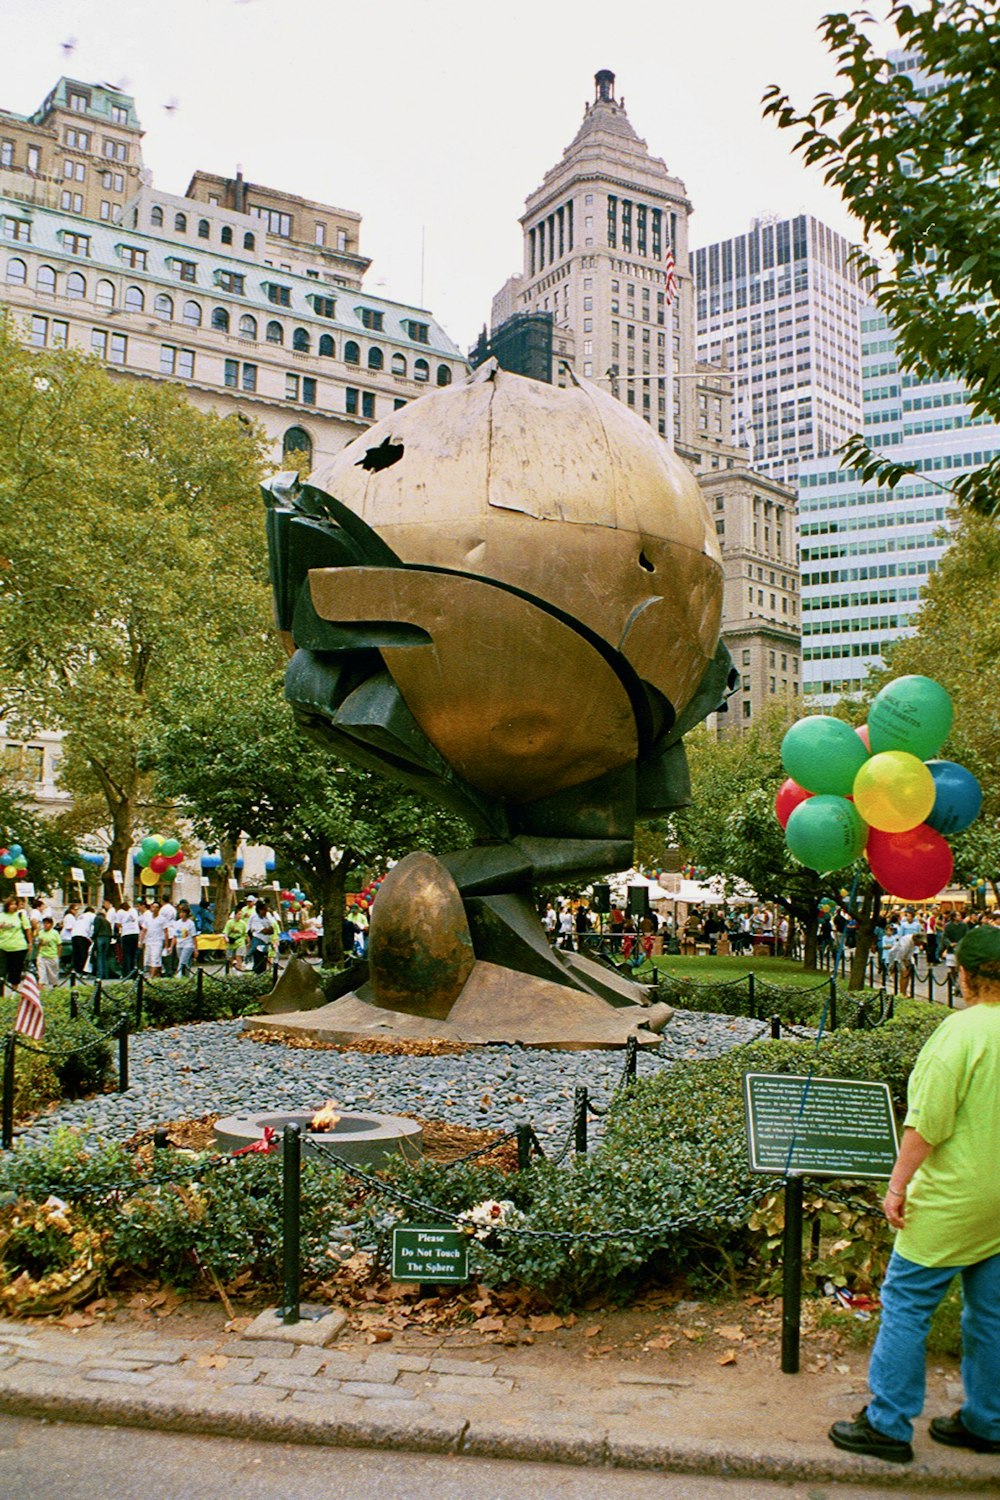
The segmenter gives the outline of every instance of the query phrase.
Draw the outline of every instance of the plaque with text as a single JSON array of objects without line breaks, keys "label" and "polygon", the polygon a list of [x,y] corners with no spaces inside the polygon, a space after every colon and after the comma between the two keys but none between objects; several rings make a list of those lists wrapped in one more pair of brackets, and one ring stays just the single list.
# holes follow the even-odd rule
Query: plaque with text
[{"label": "plaque with text", "polygon": [[468,1251],[469,1237],[462,1231],[440,1226],[411,1226],[394,1228],[392,1239],[392,1276],[394,1280],[428,1283],[461,1283],[468,1280]]},{"label": "plaque with text", "polygon": [[888,1179],[898,1152],[897,1128],[888,1085],[882,1082],[797,1075],[744,1074],[744,1094],[750,1170],[762,1173]]}]

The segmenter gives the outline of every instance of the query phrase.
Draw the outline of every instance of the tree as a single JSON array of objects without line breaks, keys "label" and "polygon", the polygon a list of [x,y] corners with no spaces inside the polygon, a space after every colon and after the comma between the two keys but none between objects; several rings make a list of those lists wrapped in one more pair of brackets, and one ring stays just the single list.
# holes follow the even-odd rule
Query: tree
[{"label": "tree", "polygon": [[[273,847],[280,868],[292,872],[324,914],[323,956],[326,964],[338,964],[343,958],[342,931],[348,877],[362,868],[376,874],[416,847],[437,853],[469,842],[468,826],[415,795],[396,788],[392,782],[343,765],[335,751],[300,730],[285,699],[276,649],[268,642],[254,660],[220,664],[199,695],[181,693],[147,750],[156,768],[156,787],[174,797],[201,839],[233,854],[241,835]],[[224,910],[216,910],[216,924],[221,925]]]},{"label": "tree", "polygon": [[[0,848],[18,843],[22,846],[27,864],[26,879],[35,884],[37,890],[50,889],[65,882],[67,868],[78,863],[77,846],[56,820],[44,817],[14,785],[0,781]],[[3,880],[2,895],[13,893],[13,883]]]},{"label": "tree", "polygon": [[[946,375],[963,381],[974,414],[1000,423],[1000,242],[995,227],[1000,214],[1000,24],[996,0],[928,0],[918,7],[898,0],[888,10],[902,48],[918,53],[933,86],[924,92],[910,71],[894,71],[865,34],[873,19],[864,13],[827,15],[820,28],[844,85],[837,93],[823,93],[801,114],[777,85],[764,94],[765,114],[798,134],[796,147],[807,163],[820,165],[866,233],[886,245],[893,268],[877,280],[876,299],[889,316],[902,366],[922,378]],[[953,493],[986,516],[1000,512],[1000,459],[956,480]],[[893,485],[909,470],[877,456],[859,436],[844,448],[845,463],[858,470],[862,479]]]},{"label": "tree", "polygon": [[265,552],[256,488],[263,456],[260,435],[234,418],[202,414],[189,404],[180,387],[116,379],[95,360],[70,351],[26,350],[10,318],[0,321],[0,520],[3,556],[0,560],[0,689],[5,717],[22,726],[46,725],[65,734],[62,781],[84,804],[93,798],[107,833],[110,869],[123,869],[143,812],[144,784],[137,753],[175,679],[242,641],[262,640],[268,624]]}]

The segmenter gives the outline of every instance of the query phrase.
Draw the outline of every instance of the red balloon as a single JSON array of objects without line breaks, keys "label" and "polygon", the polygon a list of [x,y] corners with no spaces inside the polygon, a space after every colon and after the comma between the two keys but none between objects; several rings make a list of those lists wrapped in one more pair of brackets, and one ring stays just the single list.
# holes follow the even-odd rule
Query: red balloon
[{"label": "red balloon", "polygon": [[185,856],[183,850],[178,850],[177,853],[171,856],[165,856],[168,865],[178,867],[182,864]]},{"label": "red balloon", "polygon": [[161,874],[167,869],[170,861],[166,855],[158,854],[151,857],[149,868],[156,873]]},{"label": "red balloon", "polygon": [[953,871],[953,856],[947,841],[926,823],[904,832],[890,833],[871,828],[865,853],[873,875],[888,893],[905,900],[918,901],[932,898],[948,885]]},{"label": "red balloon", "polygon": [[790,778],[783,782],[776,795],[774,805],[775,814],[782,828],[786,828],[789,819],[795,808],[813,795]]},{"label": "red balloon", "polygon": [[871,751],[870,737],[867,723],[855,728],[855,733],[859,736],[867,749]]}]

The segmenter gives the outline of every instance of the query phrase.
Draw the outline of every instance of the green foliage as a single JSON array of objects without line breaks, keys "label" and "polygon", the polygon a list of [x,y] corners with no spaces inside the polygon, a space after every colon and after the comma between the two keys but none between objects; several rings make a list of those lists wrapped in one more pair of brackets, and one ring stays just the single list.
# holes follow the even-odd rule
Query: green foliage
[{"label": "green foliage", "polygon": [[[930,0],[918,7],[898,0],[888,10],[901,47],[918,53],[934,85],[925,91],[912,71],[894,72],[866,35],[873,19],[863,12],[828,14],[820,28],[837,65],[839,92],[820,94],[801,114],[777,86],[765,94],[765,114],[797,135],[796,147],[807,164],[819,166],[866,232],[886,245],[894,269],[878,278],[877,299],[891,321],[903,367],[923,378],[955,377],[964,383],[975,417],[1000,422],[1000,248],[994,228],[1000,212],[1000,97],[996,88],[995,61],[1000,32],[994,0]],[[1000,458],[956,481],[953,493],[986,516],[1000,511]],[[881,460],[858,439],[850,447],[849,461],[864,476],[892,485],[903,475],[898,467]]]},{"label": "green foliage", "polygon": [[[27,862],[26,879],[34,883],[37,890],[52,889],[64,879],[67,866],[77,861],[77,845],[62,830],[55,820],[42,816],[34,805],[12,784],[0,781],[0,848],[16,842],[22,844]],[[4,890],[13,889],[5,885]]]},{"label": "green foliage", "polygon": [[212,1021],[257,1012],[259,1001],[273,989],[274,983],[270,970],[265,974],[234,973],[222,979],[208,974],[203,975],[202,994],[199,1002],[197,976],[150,980],[144,982],[143,997],[144,1018],[155,1027],[171,1026],[198,1021]]}]

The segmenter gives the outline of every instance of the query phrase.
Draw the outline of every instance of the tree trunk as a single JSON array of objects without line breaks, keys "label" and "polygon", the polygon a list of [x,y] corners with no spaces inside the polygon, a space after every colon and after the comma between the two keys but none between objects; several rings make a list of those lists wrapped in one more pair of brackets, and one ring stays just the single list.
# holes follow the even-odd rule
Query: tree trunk
[{"label": "tree trunk", "polygon": [[320,879],[318,893],[321,905],[323,920],[322,963],[324,967],[334,968],[342,966],[344,958],[343,935],[343,925],[345,914],[345,894],[347,877],[355,862],[353,851],[347,849],[336,864],[332,864],[332,848],[328,859],[329,873]]},{"label": "tree trunk", "polygon": [[873,939],[874,929],[879,917],[881,898],[881,890],[873,880],[866,883],[861,909],[857,922],[856,945],[849,970],[848,989],[852,991],[866,987],[866,970]]},{"label": "tree trunk", "polygon": [[818,938],[819,904],[818,900],[807,902],[798,914],[803,937],[803,969],[814,971],[818,968]]},{"label": "tree trunk", "polygon": [[[128,875],[128,863],[132,843],[133,821],[131,796],[125,795],[113,796],[106,785],[103,789],[109,810],[112,830],[108,867],[103,876],[104,896],[117,908],[123,895]],[[122,874],[122,885],[120,889],[113,877],[114,870]]]},{"label": "tree trunk", "polygon": [[235,878],[235,864],[237,852],[237,841],[227,836],[220,841],[220,858],[215,905],[214,930],[217,934],[223,931],[233,907],[233,895],[229,882]]}]

